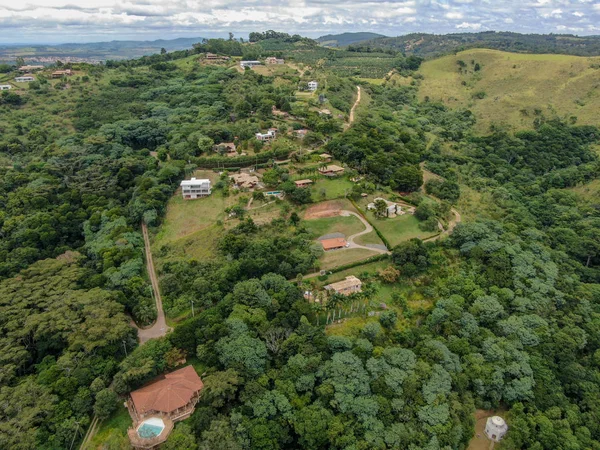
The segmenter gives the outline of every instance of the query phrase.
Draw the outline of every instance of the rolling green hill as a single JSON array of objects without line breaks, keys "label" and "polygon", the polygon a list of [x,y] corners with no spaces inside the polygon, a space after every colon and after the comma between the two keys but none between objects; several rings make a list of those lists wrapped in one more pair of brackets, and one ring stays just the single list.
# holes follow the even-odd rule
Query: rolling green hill
[{"label": "rolling green hill", "polygon": [[419,93],[421,100],[427,97],[432,101],[440,101],[454,108],[468,108],[476,115],[478,132],[488,131],[491,123],[508,125],[512,129],[530,128],[537,117],[551,118],[557,117],[581,124],[599,125],[597,112],[600,107],[600,57],[591,58],[563,55],[543,55],[519,54],[483,49],[473,49],[423,63],[420,71],[424,77]]},{"label": "rolling green hill", "polygon": [[377,33],[365,32],[358,32],[354,33],[346,33],[331,35],[333,34],[326,35],[318,38],[317,40],[321,45],[329,47],[342,47],[361,42],[381,38],[385,38],[385,36]]},{"label": "rolling green hill", "polygon": [[487,48],[520,53],[542,53],[569,54],[581,56],[589,56],[600,55],[600,36],[547,35],[489,31],[477,33],[460,33],[440,35],[421,33],[414,33],[396,37],[384,37],[367,41],[363,43],[373,48],[395,49],[408,54],[413,54],[424,57],[434,57],[471,48]]}]

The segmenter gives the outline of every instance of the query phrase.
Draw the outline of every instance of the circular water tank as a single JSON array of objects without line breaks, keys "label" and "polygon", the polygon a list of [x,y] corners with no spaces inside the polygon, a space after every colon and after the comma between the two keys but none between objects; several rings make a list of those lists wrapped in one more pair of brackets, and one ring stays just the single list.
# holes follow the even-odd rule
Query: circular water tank
[{"label": "circular water tank", "polygon": [[508,429],[508,427],[504,419],[498,416],[494,416],[487,419],[485,429],[485,433],[488,438],[496,442],[500,441],[506,433]]}]

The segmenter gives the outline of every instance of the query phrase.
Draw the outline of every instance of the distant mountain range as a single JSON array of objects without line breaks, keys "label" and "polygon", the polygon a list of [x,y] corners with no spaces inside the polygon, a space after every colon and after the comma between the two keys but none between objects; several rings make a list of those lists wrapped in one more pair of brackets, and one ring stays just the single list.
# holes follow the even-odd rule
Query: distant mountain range
[{"label": "distant mountain range", "polygon": [[356,32],[354,33],[330,34],[318,38],[317,40],[321,45],[329,47],[343,47],[354,44],[369,40],[380,38],[384,38],[387,36],[376,33],[366,32]]},{"label": "distant mountain range", "polygon": [[69,61],[101,61],[111,59],[128,59],[161,52],[162,47],[168,51],[190,49],[193,44],[201,41],[203,37],[181,38],[168,40],[140,41],[118,41],[87,43],[71,43],[47,46],[41,45],[15,46],[0,46],[0,62],[8,62],[13,63],[17,57],[22,56],[29,62],[45,62],[50,63],[59,59]]},{"label": "distant mountain range", "polygon": [[486,48],[521,53],[543,53],[566,54],[581,56],[595,56],[600,55],[600,36],[582,36],[551,34],[547,35],[489,31],[476,33],[462,33],[439,35],[416,33],[395,37],[381,37],[360,42],[360,47],[369,47],[373,49],[392,49],[400,51],[408,55],[412,54],[424,57],[433,57],[473,48]]}]

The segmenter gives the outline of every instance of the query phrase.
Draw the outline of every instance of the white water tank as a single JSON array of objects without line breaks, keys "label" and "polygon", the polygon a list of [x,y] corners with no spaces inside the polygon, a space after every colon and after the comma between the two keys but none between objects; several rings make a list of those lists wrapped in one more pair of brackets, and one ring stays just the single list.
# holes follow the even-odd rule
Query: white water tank
[{"label": "white water tank", "polygon": [[498,416],[494,416],[488,418],[486,422],[485,433],[489,439],[498,442],[502,439],[508,430],[508,426],[503,418]]}]

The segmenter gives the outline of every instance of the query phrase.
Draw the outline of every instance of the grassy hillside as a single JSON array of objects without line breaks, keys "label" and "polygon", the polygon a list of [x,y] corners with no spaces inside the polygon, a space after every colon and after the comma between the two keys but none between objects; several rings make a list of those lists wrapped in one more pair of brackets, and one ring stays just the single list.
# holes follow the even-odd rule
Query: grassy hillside
[{"label": "grassy hillside", "polygon": [[600,36],[592,36],[523,34],[510,32],[487,31],[476,33],[458,33],[439,35],[420,33],[414,33],[396,37],[383,37],[364,42],[364,44],[374,48],[394,49],[409,54],[418,55],[424,57],[434,57],[471,48],[485,48],[522,53],[540,53],[569,54],[583,56],[591,56],[600,55]]},{"label": "grassy hillside", "polygon": [[[600,57],[582,57],[563,55],[539,55],[519,54],[483,49],[473,49],[426,62],[420,68],[424,77],[419,94],[421,99],[428,97],[433,101],[441,101],[449,106],[469,108],[477,117],[477,131],[488,131],[491,123],[504,124],[515,130],[530,127],[537,117],[558,117],[570,120],[575,120],[577,124],[599,124],[597,113],[600,103]],[[461,67],[461,60],[465,66]]]}]

